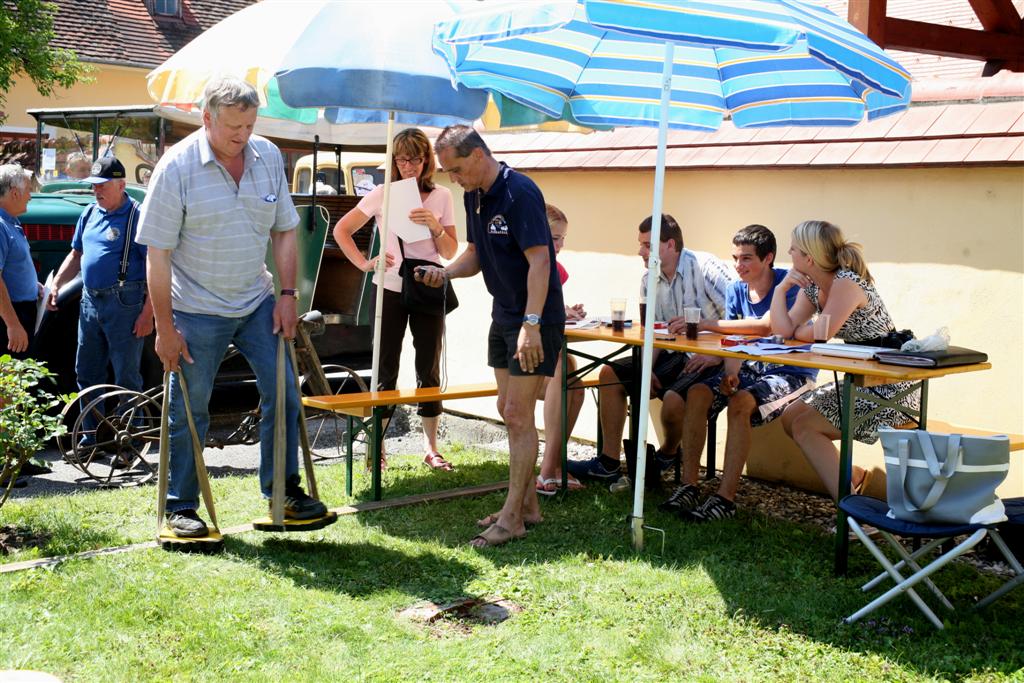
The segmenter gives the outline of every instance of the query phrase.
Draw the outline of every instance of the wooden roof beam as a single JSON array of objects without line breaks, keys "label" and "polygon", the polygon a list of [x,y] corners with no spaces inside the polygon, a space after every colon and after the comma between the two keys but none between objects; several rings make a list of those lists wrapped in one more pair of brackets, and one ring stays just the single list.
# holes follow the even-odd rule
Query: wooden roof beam
[{"label": "wooden roof beam", "polygon": [[883,48],[938,55],[987,61],[1002,60],[1009,69],[1020,70],[1024,64],[1024,36],[992,31],[981,31],[888,17],[885,24]]},{"label": "wooden roof beam", "polygon": [[1024,23],[1013,4],[1011,0],[968,0],[971,6],[985,30],[1016,34],[1021,34]]},{"label": "wooden roof beam", "polygon": [[879,46],[885,47],[885,36],[887,5],[887,0],[861,0],[848,3],[848,22],[859,30]]}]

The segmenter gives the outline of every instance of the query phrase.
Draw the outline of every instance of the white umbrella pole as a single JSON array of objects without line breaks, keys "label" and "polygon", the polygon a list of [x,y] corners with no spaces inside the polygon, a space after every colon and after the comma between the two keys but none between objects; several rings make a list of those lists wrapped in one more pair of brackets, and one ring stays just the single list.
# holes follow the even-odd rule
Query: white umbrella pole
[{"label": "white umbrella pole", "polygon": [[386,268],[386,256],[389,215],[389,198],[391,186],[391,174],[393,151],[393,128],[395,116],[394,111],[390,111],[388,115],[384,189],[381,212],[382,220],[378,230],[380,243],[377,262],[375,268],[375,277],[378,282],[376,292],[371,379],[370,387],[372,392],[378,390],[380,343],[384,286],[384,275]]},{"label": "white umbrella pole", "polygon": [[662,81],[662,91],[657,148],[650,242],[651,246],[648,261],[646,317],[644,321],[644,335],[642,351],[640,406],[633,409],[638,410],[638,432],[636,436],[636,460],[634,488],[634,506],[631,521],[632,542],[635,550],[642,550],[644,546],[643,526],[644,520],[644,502],[646,467],[646,442],[650,401],[654,322],[656,315],[657,287],[661,266],[659,252],[667,135],[674,57],[674,43],[666,42]]}]

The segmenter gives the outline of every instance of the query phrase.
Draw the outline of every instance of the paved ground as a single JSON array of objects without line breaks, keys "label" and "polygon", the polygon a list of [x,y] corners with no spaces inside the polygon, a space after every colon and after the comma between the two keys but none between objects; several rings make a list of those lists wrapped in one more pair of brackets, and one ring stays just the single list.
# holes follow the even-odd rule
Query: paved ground
[{"label": "paved ground", "polygon": [[[58,449],[52,448],[39,455],[53,469],[52,473],[28,477],[29,486],[12,490],[12,498],[22,498],[48,494],[66,494],[98,487],[99,483],[84,474],[81,470],[65,461]],[[457,443],[462,445],[483,447],[507,454],[508,444],[504,427],[485,420],[446,413],[442,418],[439,435],[441,443]],[[204,454],[211,476],[223,476],[235,473],[251,473],[257,470],[259,458],[259,445],[231,445],[221,448],[206,447]],[[417,419],[406,412],[398,412],[393,424],[389,428],[385,446],[387,453],[418,453],[422,447],[422,436]],[[325,420],[310,422],[309,433],[314,453],[326,455],[343,453],[344,421]],[[219,425],[210,430],[212,434],[222,440],[226,440],[236,425],[232,424],[227,426]],[[573,443],[569,454],[579,457],[592,455],[592,447]],[[101,478],[107,476],[109,470],[104,459],[101,464],[89,470]],[[145,459],[155,468],[157,460],[157,445],[153,444]],[[363,455],[363,444],[356,444],[355,450],[358,456]]]}]

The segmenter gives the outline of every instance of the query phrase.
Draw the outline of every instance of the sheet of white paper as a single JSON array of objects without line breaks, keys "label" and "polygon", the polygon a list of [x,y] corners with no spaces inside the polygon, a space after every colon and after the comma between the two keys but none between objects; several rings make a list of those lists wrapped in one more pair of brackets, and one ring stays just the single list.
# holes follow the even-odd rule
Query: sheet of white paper
[{"label": "sheet of white paper", "polygon": [[48,275],[44,284],[42,297],[37,303],[37,315],[36,317],[34,333],[37,333],[39,329],[46,310],[46,305],[51,293],[54,276],[54,272],[51,270]]},{"label": "sheet of white paper", "polygon": [[565,324],[565,329],[587,329],[599,327],[601,324],[599,320],[595,318],[586,318],[578,321],[567,321]]},{"label": "sheet of white paper", "polygon": [[422,208],[417,182],[414,177],[391,183],[388,212],[389,230],[406,242],[413,242],[430,239],[431,233],[426,226],[413,223],[409,218],[410,212],[416,208]]}]

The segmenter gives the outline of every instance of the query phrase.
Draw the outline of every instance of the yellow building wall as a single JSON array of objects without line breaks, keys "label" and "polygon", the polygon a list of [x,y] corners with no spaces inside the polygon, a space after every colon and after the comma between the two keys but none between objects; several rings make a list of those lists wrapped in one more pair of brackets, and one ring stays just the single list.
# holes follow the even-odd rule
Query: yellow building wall
[{"label": "yellow building wall", "polygon": [[[1024,433],[1024,201],[1024,167],[835,170],[747,170],[669,171],[665,186],[665,211],[679,219],[687,246],[730,260],[732,234],[748,223],[759,222],[771,227],[779,239],[780,265],[785,265],[790,231],[800,221],[813,218],[829,219],[842,227],[848,238],[862,243],[878,287],[897,325],[913,329],[920,337],[946,325],[955,344],[988,352],[994,370],[954,376],[930,383],[929,415],[955,424]],[[583,303],[590,314],[606,314],[611,296],[626,296],[635,311],[643,263],[636,253],[636,226],[651,210],[653,175],[651,171],[608,172],[575,170],[530,172],[550,202],[559,206],[571,220],[567,245],[559,259],[571,275],[565,289],[567,303]],[[480,277],[455,282],[462,305],[448,319],[446,369],[449,383],[475,382],[492,376],[486,365],[486,336],[491,302]],[[758,432],[749,472],[768,479],[781,478],[815,489],[819,482],[777,426]],[[1002,494],[1024,495],[1024,458],[1018,453]],[[448,408],[497,418],[493,399],[452,403]],[[596,437],[596,409],[589,398],[575,432],[590,440]],[[881,466],[880,448],[856,445],[856,463]],[[400,384],[414,386],[411,344],[405,351]],[[461,191],[455,187],[456,215],[464,239]],[[719,467],[726,428],[720,421]]]},{"label": "yellow building wall", "polygon": [[30,80],[23,77],[16,79],[13,87],[7,94],[6,107],[7,119],[0,130],[35,131],[35,120],[26,113],[26,109],[101,106],[134,105],[151,103],[151,99],[146,89],[146,76],[148,69],[96,64],[91,76],[94,80],[90,83],[79,83],[68,89],[58,89],[49,98],[39,94]]}]

